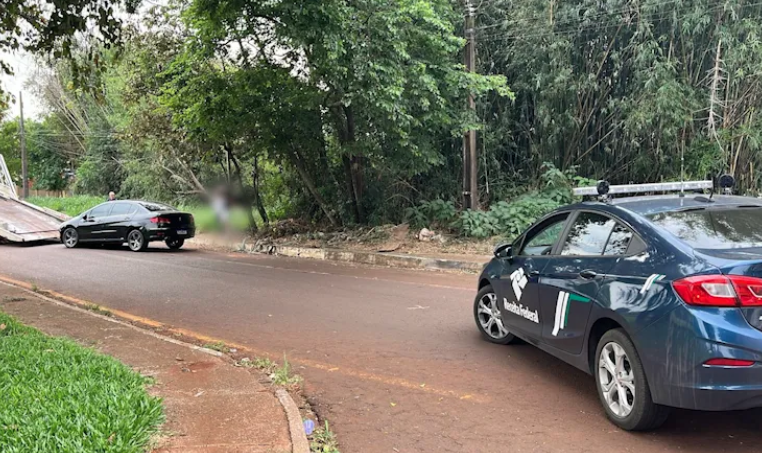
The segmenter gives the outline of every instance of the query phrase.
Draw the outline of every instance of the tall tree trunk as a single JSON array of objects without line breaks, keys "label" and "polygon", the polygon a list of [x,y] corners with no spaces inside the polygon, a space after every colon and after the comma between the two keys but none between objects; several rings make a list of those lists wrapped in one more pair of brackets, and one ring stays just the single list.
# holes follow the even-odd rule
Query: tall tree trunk
[{"label": "tall tree trunk", "polygon": [[350,191],[355,212],[355,219],[357,223],[364,223],[364,214],[362,204],[364,185],[362,157],[355,154],[356,137],[355,124],[355,117],[351,106],[343,106],[346,124],[345,144],[350,148],[351,154],[344,161],[345,170],[349,179]]},{"label": "tall tree trunk", "polygon": [[334,227],[339,226],[332,214],[330,209],[325,201],[318,191],[312,179],[304,166],[304,163],[298,150],[294,148],[291,159],[296,169],[305,185],[307,190],[316,201],[330,223]]},{"label": "tall tree trunk", "polygon": [[253,183],[252,181],[253,192],[257,209],[262,219],[265,224],[269,223],[269,220],[260,195],[259,187],[258,183],[259,179],[258,157],[255,156],[253,161],[252,176]]},{"label": "tall tree trunk", "polygon": [[236,179],[239,186],[239,190],[241,191],[242,201],[244,205],[251,232],[257,232],[258,230],[257,224],[252,212],[253,208],[251,201],[246,192],[242,179],[241,169],[238,161],[233,154],[232,149],[228,144],[225,144],[225,149],[227,153],[228,161],[228,165],[232,162],[235,168]]}]

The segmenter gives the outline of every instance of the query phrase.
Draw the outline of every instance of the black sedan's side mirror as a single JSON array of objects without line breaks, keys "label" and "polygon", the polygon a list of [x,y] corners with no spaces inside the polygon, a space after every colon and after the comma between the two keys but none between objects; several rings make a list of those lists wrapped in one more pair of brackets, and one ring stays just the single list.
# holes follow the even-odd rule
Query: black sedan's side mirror
[{"label": "black sedan's side mirror", "polygon": [[512,248],[511,244],[506,243],[502,243],[497,246],[494,250],[494,256],[498,258],[512,258]]}]

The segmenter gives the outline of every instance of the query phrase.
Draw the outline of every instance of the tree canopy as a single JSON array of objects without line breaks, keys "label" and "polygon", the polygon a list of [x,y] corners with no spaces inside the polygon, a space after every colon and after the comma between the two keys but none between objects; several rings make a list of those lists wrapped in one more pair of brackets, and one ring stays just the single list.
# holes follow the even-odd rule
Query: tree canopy
[{"label": "tree canopy", "polygon": [[[334,225],[410,221],[419,225],[434,222],[475,235],[509,232],[567,199],[569,185],[604,177],[613,183],[652,182],[730,173],[737,177],[742,193],[759,193],[761,159],[758,110],[762,101],[762,6],[738,1],[681,0],[676,2],[616,0],[603,1],[490,0],[476,10],[477,72],[469,74],[463,64],[464,10],[458,2],[449,0],[328,0],[322,1],[184,0],[146,10],[142,24],[96,38],[68,40],[71,60],[84,62],[99,54],[101,71],[78,71],[59,60],[37,84],[50,105],[46,139],[76,174],[74,189],[86,193],[114,189],[126,196],[172,200],[202,200],[213,185],[229,181],[241,202],[250,207],[252,226],[287,217]],[[462,186],[462,132],[478,129],[479,196],[487,212],[458,214]],[[116,52],[103,42],[120,38],[124,45]],[[99,9],[100,2],[79,2],[77,7]],[[476,112],[467,109],[468,94],[476,97]]]}]

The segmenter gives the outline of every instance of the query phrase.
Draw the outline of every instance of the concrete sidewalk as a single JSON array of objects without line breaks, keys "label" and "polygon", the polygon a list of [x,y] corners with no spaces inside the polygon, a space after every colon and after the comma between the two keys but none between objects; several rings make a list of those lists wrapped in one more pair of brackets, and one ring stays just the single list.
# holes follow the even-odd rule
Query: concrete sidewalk
[{"label": "concrete sidewalk", "polygon": [[196,347],[167,341],[147,331],[106,319],[83,310],[58,304],[17,288],[0,283],[0,309],[23,322],[50,335],[70,337],[81,343],[93,346],[104,353],[113,356],[142,374],[154,377],[158,383],[149,390],[163,399],[167,421],[162,428],[162,437],[155,452],[216,453],[228,452],[277,453],[292,452],[292,447],[288,421],[284,410],[259,373],[233,366],[223,358]]}]

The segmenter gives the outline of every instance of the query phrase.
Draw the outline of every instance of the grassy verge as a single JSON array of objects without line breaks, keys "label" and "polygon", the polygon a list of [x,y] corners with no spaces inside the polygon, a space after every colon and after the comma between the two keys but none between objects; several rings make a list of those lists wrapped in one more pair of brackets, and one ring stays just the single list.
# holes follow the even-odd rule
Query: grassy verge
[{"label": "grassy verge", "polygon": [[[73,217],[105,201],[105,197],[83,196],[74,196],[65,198],[49,197],[31,197],[27,200],[33,204],[60,212]],[[181,205],[175,207],[181,211],[191,213],[194,217],[197,229],[199,233],[218,231],[220,227],[217,222],[213,211],[209,206],[201,205]],[[248,229],[248,218],[244,209],[235,208],[230,211],[230,222],[232,227],[241,231]],[[255,213],[255,219],[261,224],[258,214]]]},{"label": "grassy verge", "polygon": [[75,196],[66,198],[50,197],[30,197],[27,201],[38,206],[46,207],[73,217],[105,201],[107,197],[81,196]]},{"label": "grassy verge", "polygon": [[36,330],[22,325],[8,315],[0,313],[0,450],[5,453],[28,452],[113,452],[126,453],[146,451],[152,436],[163,419],[161,400],[148,395],[145,389],[146,379],[114,359],[83,347],[67,339],[48,337]]}]

